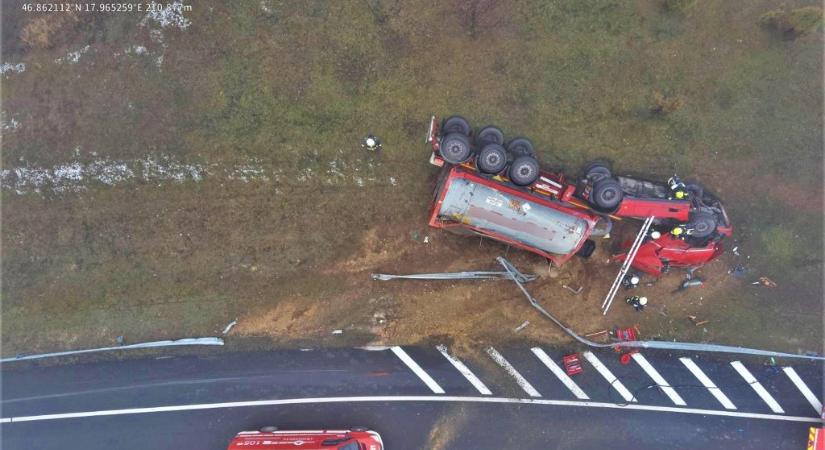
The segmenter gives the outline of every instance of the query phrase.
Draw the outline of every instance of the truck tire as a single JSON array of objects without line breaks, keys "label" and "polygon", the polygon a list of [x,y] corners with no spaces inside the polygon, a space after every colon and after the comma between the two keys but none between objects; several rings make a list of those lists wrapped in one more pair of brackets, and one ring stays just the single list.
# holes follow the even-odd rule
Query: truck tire
[{"label": "truck tire", "polygon": [[459,133],[469,137],[471,132],[471,127],[467,120],[460,116],[455,115],[446,119],[442,127],[443,133]]},{"label": "truck tire", "polygon": [[612,178],[604,178],[594,184],[590,197],[591,204],[601,210],[608,211],[612,211],[621,203],[623,196],[623,192],[620,183],[616,180]]},{"label": "truck tire", "polygon": [[525,138],[515,138],[509,142],[507,146],[507,150],[512,156],[514,160],[521,156],[529,156],[535,158],[535,154],[533,144],[529,139]]},{"label": "truck tire", "polygon": [[511,181],[518,186],[528,186],[537,180],[539,176],[539,163],[533,156],[519,156],[511,163],[508,175]]},{"label": "truck tire", "polygon": [[505,149],[500,144],[494,143],[489,143],[480,151],[476,159],[476,165],[481,172],[488,174],[498,174],[506,167],[507,161],[507,155]]},{"label": "truck tire", "polygon": [[469,140],[467,136],[457,132],[453,132],[443,137],[439,147],[439,153],[444,160],[452,164],[460,164],[468,160],[472,153]]},{"label": "truck tire", "polygon": [[575,254],[580,257],[585,259],[590,257],[594,253],[596,246],[595,242],[593,240],[587,239],[579,250]]},{"label": "truck tire", "polygon": [[477,132],[475,140],[478,147],[481,148],[490,143],[494,143],[502,146],[504,142],[504,136],[502,131],[498,127],[490,125],[482,128]]},{"label": "truck tire", "polygon": [[605,178],[610,178],[612,175],[608,165],[602,162],[597,161],[589,164],[585,167],[584,172],[584,176],[590,183],[595,183]]},{"label": "truck tire", "polygon": [[696,238],[704,238],[708,237],[714,233],[717,227],[717,221],[715,215],[709,212],[702,211],[693,215],[689,220],[686,226],[691,231],[690,236]]}]

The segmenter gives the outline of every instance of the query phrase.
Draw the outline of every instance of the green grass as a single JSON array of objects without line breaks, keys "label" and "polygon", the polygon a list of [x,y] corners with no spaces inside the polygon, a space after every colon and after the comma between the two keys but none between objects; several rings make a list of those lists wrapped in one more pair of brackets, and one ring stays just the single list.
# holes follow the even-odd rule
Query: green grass
[{"label": "green grass", "polygon": [[[464,114],[474,125],[499,124],[508,136],[530,136],[543,163],[573,173],[593,158],[613,161],[616,169],[665,178],[675,172],[710,182],[708,189],[722,188],[739,239],[752,255],[753,272],[774,274],[809,306],[821,298],[822,205],[800,208],[766,195],[773,184],[790,179],[803,195],[822,190],[822,27],[809,26],[811,2],[791,2],[788,11],[803,11],[806,32],[789,41],[760,25],[760,18],[783,5],[778,1],[753,2],[514,0],[474,2],[356,0],[193,3],[190,29],[164,29],[163,44],[153,42],[137,16],[80,19],[55,30],[52,46],[27,46],[18,42],[31,17],[4,13],[4,61],[26,61],[27,72],[3,78],[3,111],[21,114],[22,129],[4,135],[2,162],[5,167],[50,165],[70,161],[79,146],[82,158],[134,159],[159,154],[225,167],[254,158],[267,170],[281,169],[285,179],[258,184],[225,186],[215,183],[92,189],[87,193],[21,197],[3,192],[3,339],[10,348],[39,340],[25,329],[50,326],[58,333],[40,341],[56,345],[61,328],[82,332],[83,317],[94,317],[97,324],[114,323],[138,333],[162,335],[177,319],[187,331],[205,331],[240,310],[245,301],[264,309],[278,300],[281,287],[295,284],[296,294],[309,295],[311,283],[300,281],[298,271],[327,269],[351,257],[369,227],[394,228],[423,222],[434,172],[422,143],[430,114]],[[370,189],[297,182],[298,173],[323,173],[334,160],[349,175],[384,180]],[[381,136],[386,150],[378,158],[363,154],[357,142],[368,130]],[[75,65],[56,65],[53,60],[89,43],[94,48]],[[181,298],[158,323],[164,307],[141,307],[147,299]],[[679,101],[678,108],[655,114],[658,93]],[[150,49],[148,56],[112,56],[137,43]],[[242,264],[266,267],[266,280],[238,269]],[[125,305],[143,330],[116,314],[114,305]],[[344,282],[333,282],[324,296],[347,289]],[[746,306],[752,291],[730,294]],[[197,236],[193,243],[180,242],[181,230]],[[198,298],[219,307],[198,309]],[[390,175],[397,179],[398,189],[385,186]],[[159,69],[154,60],[163,51],[165,61]]]}]

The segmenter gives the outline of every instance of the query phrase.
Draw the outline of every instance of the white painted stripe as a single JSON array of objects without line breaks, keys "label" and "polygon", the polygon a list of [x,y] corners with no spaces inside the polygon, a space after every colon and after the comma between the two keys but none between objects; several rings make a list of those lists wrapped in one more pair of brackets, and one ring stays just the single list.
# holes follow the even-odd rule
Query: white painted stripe
[{"label": "white painted stripe", "polygon": [[583,353],[583,355],[605,379],[622,397],[627,402],[638,402],[631,393],[612,373],[607,367],[603,365],[593,353],[588,351]]},{"label": "white painted stripe", "polygon": [[504,368],[507,373],[514,378],[519,386],[531,397],[541,397],[541,394],[517,371],[497,350],[492,347],[488,347],[486,351],[495,362],[503,368]]},{"label": "white painted stripe", "polygon": [[782,367],[785,373],[796,386],[817,413],[822,413],[823,406],[819,399],[818,399],[803,381],[792,367]]},{"label": "white painted stripe", "polygon": [[663,392],[665,394],[669,397],[674,404],[681,406],[686,406],[686,402],[684,400],[676,391],[663,377],[649,362],[641,353],[633,353],[632,357],[639,365],[651,378]]},{"label": "white painted stripe", "polygon": [[733,367],[754,390],[769,407],[774,413],[784,413],[784,411],[778,403],[758,381],[746,367],[739,361],[734,361],[730,363]]},{"label": "white painted stripe", "polygon": [[578,399],[585,400],[589,400],[589,398],[585,392],[563,371],[561,367],[556,364],[541,348],[535,347],[530,350],[537,356],[537,357]]},{"label": "white painted stripe", "polygon": [[435,380],[431,377],[399,346],[395,346],[390,349],[403,362],[436,394],[443,394],[445,392]]},{"label": "white painted stripe", "polygon": [[737,409],[730,399],[725,395],[696,364],[693,360],[687,357],[683,357],[679,359],[687,368],[709,391],[726,409],[733,410]]},{"label": "white painted stripe", "polygon": [[698,415],[702,415],[812,423],[821,423],[820,417],[810,417],[764,414],[691,408],[682,408],[635,404],[623,405],[611,403],[580,401],[491,397],[447,396],[431,396],[372,396],[338,397],[283,399],[201,404],[175,405],[154,407],[91,411],[41,415],[9,417],[0,419],[0,423],[12,423],[124,415],[203,410],[247,407],[342,403],[383,402],[450,402],[563,406],[663,412]]},{"label": "white painted stripe", "polygon": [[482,395],[492,395],[492,393],[486,385],[462,362],[448,353],[446,345],[439,345],[435,347]]}]

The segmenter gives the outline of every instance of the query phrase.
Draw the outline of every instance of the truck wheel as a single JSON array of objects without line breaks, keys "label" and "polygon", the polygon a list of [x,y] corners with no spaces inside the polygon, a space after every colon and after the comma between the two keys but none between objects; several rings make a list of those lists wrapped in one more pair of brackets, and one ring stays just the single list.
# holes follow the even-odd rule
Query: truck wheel
[{"label": "truck wheel", "polygon": [[622,202],[623,194],[620,183],[616,180],[612,178],[604,178],[594,184],[590,197],[591,203],[598,208],[607,211],[612,211]]},{"label": "truck wheel", "polygon": [[531,156],[520,156],[513,161],[510,167],[508,175],[511,181],[515,184],[521,186],[528,186],[537,180],[539,176],[539,165],[537,160]]},{"label": "truck wheel", "polygon": [[713,234],[716,229],[717,225],[716,217],[712,213],[706,212],[698,212],[690,218],[687,224],[687,229],[692,230],[690,236],[697,238],[705,238]]},{"label": "truck wheel", "polygon": [[471,127],[467,120],[460,116],[456,115],[450,117],[445,120],[442,129],[444,133],[459,133],[469,137],[471,132]]},{"label": "truck wheel", "polygon": [[605,178],[608,178],[612,176],[611,172],[609,168],[606,163],[601,162],[597,161],[589,164],[585,167],[584,172],[584,177],[593,184]]},{"label": "truck wheel", "polygon": [[476,165],[481,172],[489,174],[496,174],[501,172],[505,167],[507,163],[507,156],[505,150],[501,145],[494,143],[489,143],[481,150],[476,159]]},{"label": "truck wheel", "polygon": [[449,163],[454,164],[460,164],[466,161],[470,158],[472,152],[468,137],[458,132],[454,132],[447,135],[443,138],[439,147],[439,152],[442,158]]},{"label": "truck wheel", "polygon": [[260,432],[265,433],[270,433],[274,432],[278,430],[278,428],[274,426],[265,426],[260,429]]},{"label": "truck wheel", "polygon": [[494,143],[499,145],[503,145],[504,141],[504,136],[502,131],[498,127],[490,125],[491,126],[486,126],[479,130],[476,136],[476,142],[479,147],[483,147],[490,143]]},{"label": "truck wheel", "polygon": [[529,139],[525,138],[517,138],[510,141],[507,146],[507,151],[512,155],[514,159],[523,156],[529,156],[535,158],[535,154],[533,144]]},{"label": "truck wheel", "polygon": [[595,250],[596,246],[595,242],[589,239],[587,239],[580,249],[576,252],[576,256],[584,258],[588,258],[592,255]]}]

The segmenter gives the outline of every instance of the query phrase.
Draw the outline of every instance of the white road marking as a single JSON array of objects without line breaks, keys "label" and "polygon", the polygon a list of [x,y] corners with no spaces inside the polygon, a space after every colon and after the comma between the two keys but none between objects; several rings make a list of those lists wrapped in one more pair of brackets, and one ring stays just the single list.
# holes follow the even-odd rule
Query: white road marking
[{"label": "white road marking", "polygon": [[726,409],[733,410],[737,409],[730,399],[719,389],[696,364],[693,360],[687,357],[683,357],[679,359],[690,371]]},{"label": "white road marking", "polygon": [[585,392],[548,356],[541,348],[535,347],[531,349],[531,350],[541,362],[545,364],[548,368],[578,399],[585,400],[589,400],[589,398]]},{"label": "white road marking", "polygon": [[518,371],[496,350],[492,347],[488,347],[486,351],[495,362],[503,368],[504,368],[507,373],[514,378],[519,386],[531,397],[541,397],[541,395]]},{"label": "white road marking", "polygon": [[822,403],[820,401],[813,393],[803,381],[792,367],[782,367],[785,373],[796,386],[817,413],[822,413],[823,407]]},{"label": "white road marking", "polygon": [[778,403],[757,380],[747,368],[739,361],[734,361],[730,363],[733,367],[740,375],[747,382],[769,407],[774,413],[784,413],[784,411]]},{"label": "white road marking", "polygon": [[792,416],[690,408],[682,408],[634,404],[622,405],[614,403],[583,401],[491,397],[453,396],[431,396],[366,396],[282,399],[164,406],[154,407],[91,411],[1,418],[0,423],[12,423],[110,416],[219,409],[227,408],[300,405],[307,404],[350,403],[377,402],[449,402],[538,405],[619,409],[641,411],[668,412],[686,414],[786,421],[795,422],[821,423],[821,419],[817,417]]},{"label": "white road marking", "polygon": [[435,380],[431,377],[399,346],[393,346],[391,349],[394,354],[403,362],[436,394],[444,394],[445,392]]},{"label": "white road marking", "polygon": [[492,393],[486,385],[462,362],[448,353],[446,345],[439,345],[435,347],[482,395],[492,395]]},{"label": "white road marking", "polygon": [[686,402],[649,362],[641,353],[633,353],[631,356],[651,378],[657,385],[671,400],[675,404],[681,406],[686,406]]},{"label": "white road marking", "polygon": [[607,367],[603,365],[593,353],[588,351],[583,353],[583,355],[605,379],[622,397],[627,402],[638,402],[631,393],[612,373]]}]

